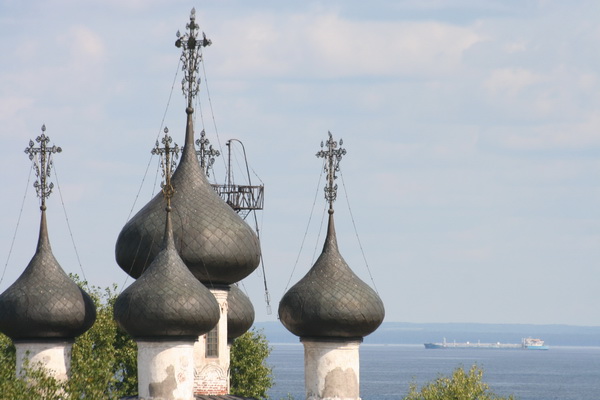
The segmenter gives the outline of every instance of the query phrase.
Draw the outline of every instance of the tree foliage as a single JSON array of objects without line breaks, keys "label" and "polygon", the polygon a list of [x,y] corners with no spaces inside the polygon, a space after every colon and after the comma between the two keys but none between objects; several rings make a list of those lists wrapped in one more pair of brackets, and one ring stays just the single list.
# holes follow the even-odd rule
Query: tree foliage
[{"label": "tree foliage", "polygon": [[[56,400],[61,400],[62,384],[52,377],[47,376],[44,370],[32,366],[25,362],[24,369],[26,372],[26,379],[21,379],[16,377],[15,368],[16,357],[15,348],[10,339],[4,335],[0,334],[0,400],[31,399]],[[35,385],[30,383],[35,381]]]},{"label": "tree foliage", "polygon": [[231,355],[230,366],[231,376],[230,380],[231,386],[231,394],[248,397],[254,397],[260,399],[268,398],[267,391],[273,386],[272,369],[266,364],[266,360],[270,353],[271,349],[263,333],[253,329],[234,340],[231,349]]},{"label": "tree foliage", "polygon": [[403,400],[514,400],[514,396],[502,397],[497,395],[490,391],[489,385],[483,382],[483,370],[474,364],[467,373],[462,367],[455,369],[450,377],[444,376],[440,376],[433,381],[425,385],[419,390],[415,384],[411,384],[409,393]]},{"label": "tree foliage", "polygon": [[93,286],[81,281],[75,275],[74,280],[92,297],[97,308],[97,318],[92,328],[76,339],[72,352],[71,375],[68,384],[68,392],[76,399],[86,398],[93,399],[110,399],[137,394],[137,346],[129,335],[118,329],[113,317],[113,307],[118,295],[116,285],[103,289]]}]

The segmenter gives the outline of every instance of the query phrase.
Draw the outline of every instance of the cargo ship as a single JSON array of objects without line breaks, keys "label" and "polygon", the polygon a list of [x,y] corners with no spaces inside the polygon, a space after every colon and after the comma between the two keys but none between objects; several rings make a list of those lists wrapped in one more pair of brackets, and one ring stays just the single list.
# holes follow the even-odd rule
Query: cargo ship
[{"label": "cargo ship", "polygon": [[468,342],[461,343],[453,342],[447,342],[445,338],[442,343],[425,343],[424,345],[426,349],[513,349],[536,350],[548,350],[549,346],[545,345],[543,340],[535,338],[524,338],[520,344],[508,343],[502,343],[498,342],[494,343]]}]

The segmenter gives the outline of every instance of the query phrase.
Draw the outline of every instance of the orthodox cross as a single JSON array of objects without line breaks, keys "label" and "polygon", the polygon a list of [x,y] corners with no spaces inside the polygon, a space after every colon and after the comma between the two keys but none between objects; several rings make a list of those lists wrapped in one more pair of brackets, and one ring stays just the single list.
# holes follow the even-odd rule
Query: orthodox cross
[{"label": "orthodox cross", "polygon": [[167,207],[170,207],[170,200],[175,192],[174,188],[171,183],[171,177],[176,165],[176,161],[178,157],[180,149],[177,144],[171,145],[173,143],[172,139],[168,134],[169,130],[166,126],[164,130],[165,135],[161,140],[164,147],[161,148],[157,139],[155,147],[150,151],[154,155],[160,155],[162,173],[164,180],[161,184],[162,192],[167,201]]},{"label": "orthodox cross", "polygon": [[25,149],[25,153],[29,155],[29,159],[33,162],[33,166],[37,179],[33,186],[36,188],[37,195],[41,200],[41,209],[46,210],[45,200],[51,193],[54,186],[52,182],[48,183],[47,181],[50,176],[51,170],[53,163],[52,158],[52,154],[61,153],[63,149],[54,145],[51,147],[47,147],[50,140],[45,134],[46,129],[45,125],[42,125],[42,134],[36,138],[36,142],[41,146],[36,148],[33,140],[29,140],[29,146]]},{"label": "orthodox cross", "polygon": [[329,138],[325,143],[321,141],[321,148],[323,149],[316,153],[317,157],[326,159],[325,160],[324,170],[327,175],[327,183],[324,189],[325,193],[325,198],[329,203],[329,210],[333,209],[333,203],[337,196],[337,184],[334,183],[337,178],[336,172],[339,171],[339,164],[342,158],[346,153],[345,149],[340,147],[344,144],[342,139],[339,140],[340,149],[338,146],[338,142],[334,141],[331,132],[328,132]]},{"label": "orthodox cross", "polygon": [[215,161],[215,157],[220,156],[220,152],[214,149],[210,142],[206,137],[205,130],[201,130],[200,139],[196,139],[195,144],[200,147],[196,152],[199,159],[201,168],[205,171],[207,176],[210,176],[209,172],[209,168],[211,168]]},{"label": "orthodox cross", "polygon": [[176,47],[182,48],[181,62],[184,73],[184,77],[182,81],[182,90],[188,101],[188,107],[192,107],[192,99],[198,94],[200,80],[196,75],[199,71],[199,65],[201,61],[201,48],[206,47],[212,44],[211,40],[207,39],[203,31],[202,36],[202,40],[197,40],[199,26],[195,21],[195,8],[191,8],[190,21],[186,26],[187,32],[182,35],[178,30],[177,34]]}]

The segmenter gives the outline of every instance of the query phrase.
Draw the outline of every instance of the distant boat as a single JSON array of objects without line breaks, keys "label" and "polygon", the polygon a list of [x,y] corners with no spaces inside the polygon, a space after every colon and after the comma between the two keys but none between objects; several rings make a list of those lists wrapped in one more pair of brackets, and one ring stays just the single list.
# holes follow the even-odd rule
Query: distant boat
[{"label": "distant boat", "polygon": [[495,342],[497,343],[484,343],[478,342],[474,343],[470,342],[459,343],[455,342],[447,342],[445,337],[441,343],[425,343],[424,345],[426,349],[513,349],[536,350],[548,350],[549,346],[545,345],[543,340],[535,338],[523,338],[521,344],[505,343]]},{"label": "distant boat", "polygon": [[545,345],[543,340],[534,338],[524,338],[522,342],[523,349],[530,350],[548,350],[549,346]]}]

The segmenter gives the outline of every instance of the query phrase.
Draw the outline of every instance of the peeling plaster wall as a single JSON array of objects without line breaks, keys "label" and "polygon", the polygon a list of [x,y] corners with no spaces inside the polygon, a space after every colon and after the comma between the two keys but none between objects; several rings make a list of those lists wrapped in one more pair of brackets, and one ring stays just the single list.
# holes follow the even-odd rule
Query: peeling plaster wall
[{"label": "peeling plaster wall", "polygon": [[305,387],[307,400],[360,400],[359,373],[359,349],[360,341],[321,341],[302,338],[301,340],[304,345],[305,353]]},{"label": "peeling plaster wall", "polygon": [[158,398],[166,400],[193,400],[194,369],[193,350],[193,342],[171,341],[152,342],[148,341],[137,341],[138,349],[138,389],[140,398]]}]

